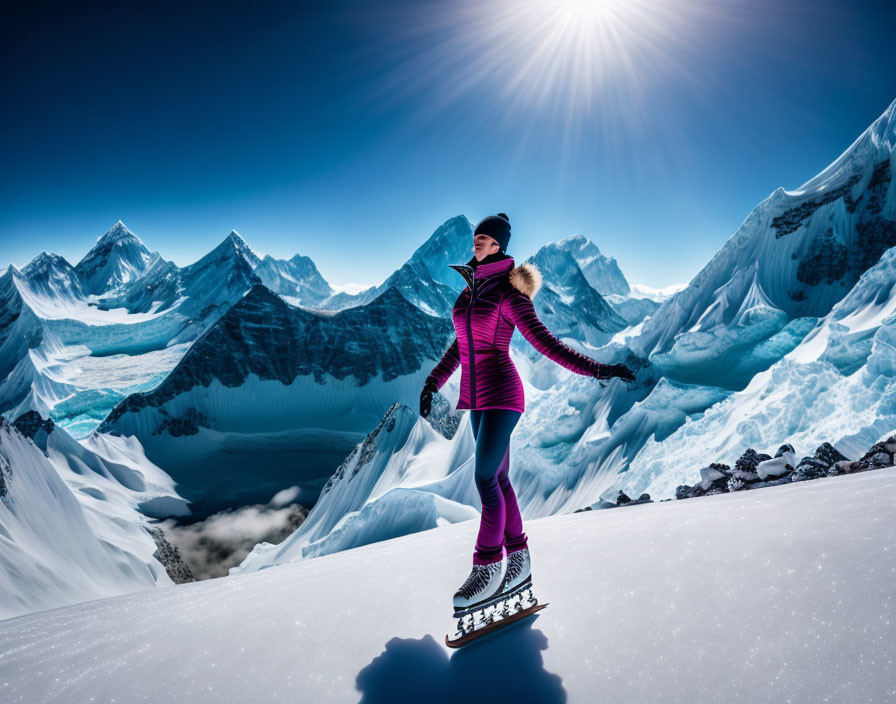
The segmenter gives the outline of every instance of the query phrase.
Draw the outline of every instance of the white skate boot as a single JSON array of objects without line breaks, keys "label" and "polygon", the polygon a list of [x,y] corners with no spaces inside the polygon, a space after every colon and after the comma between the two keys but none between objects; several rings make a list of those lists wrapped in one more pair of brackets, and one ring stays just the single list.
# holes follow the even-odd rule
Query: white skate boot
[{"label": "white skate boot", "polygon": [[463,584],[454,595],[453,603],[456,611],[466,609],[480,602],[487,600],[496,594],[501,589],[505,574],[506,560],[483,565],[474,564],[471,573]]},{"label": "white skate boot", "polygon": [[507,567],[501,591],[502,593],[511,591],[527,581],[531,581],[531,569],[530,556],[528,548],[510,553],[507,557]]}]

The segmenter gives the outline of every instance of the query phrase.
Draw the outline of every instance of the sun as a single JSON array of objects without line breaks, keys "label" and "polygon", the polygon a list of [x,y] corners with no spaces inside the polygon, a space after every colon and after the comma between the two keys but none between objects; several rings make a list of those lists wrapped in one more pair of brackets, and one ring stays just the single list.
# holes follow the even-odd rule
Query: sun
[{"label": "sun", "polygon": [[646,107],[651,97],[666,90],[672,79],[692,89],[700,89],[693,70],[697,36],[711,34],[712,23],[718,19],[718,2],[711,0],[438,0],[403,4],[390,19],[383,34],[383,54],[388,56],[388,68],[376,89],[378,99],[418,97],[416,116],[423,125],[435,124],[447,111],[463,109],[467,120],[482,120],[490,126],[510,127],[512,131],[550,131],[564,140],[572,152],[583,132],[601,130],[609,134],[640,127],[647,129],[655,118]]}]

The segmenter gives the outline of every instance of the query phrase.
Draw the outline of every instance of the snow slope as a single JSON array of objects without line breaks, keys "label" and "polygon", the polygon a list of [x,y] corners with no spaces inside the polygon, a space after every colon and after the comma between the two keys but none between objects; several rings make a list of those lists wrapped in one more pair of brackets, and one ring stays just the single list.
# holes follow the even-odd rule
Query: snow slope
[{"label": "snow slope", "polygon": [[[162,564],[155,559],[156,546],[133,507],[133,491],[149,489],[143,475],[79,446],[58,428],[38,441],[49,443],[48,454],[0,418],[0,601],[0,618],[172,583]],[[130,491],[121,481],[131,484]]]},{"label": "snow slope", "polygon": [[528,522],[537,595],[551,605],[539,615],[457,652],[447,650],[442,637],[455,626],[449,615],[452,594],[468,572],[476,523],[471,521],[264,571],[108,599],[0,622],[0,687],[4,703],[116,701],[248,702],[252,701],[490,703],[701,702],[882,702],[896,699],[896,606],[894,602],[896,469],[891,468],[753,491],[552,517]]}]

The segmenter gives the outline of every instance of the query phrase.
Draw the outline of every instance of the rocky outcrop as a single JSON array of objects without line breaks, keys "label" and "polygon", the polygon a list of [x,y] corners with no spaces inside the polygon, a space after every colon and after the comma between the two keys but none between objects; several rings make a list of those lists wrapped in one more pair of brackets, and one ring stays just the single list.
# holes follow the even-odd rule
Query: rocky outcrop
[{"label": "rocky outcrop", "polygon": [[168,541],[160,528],[147,526],[147,530],[152,537],[158,549],[152,554],[164,567],[172,581],[178,584],[196,581],[190,568],[182,558],[177,548]]},{"label": "rocky outcrop", "polygon": [[[8,485],[9,481],[12,477],[12,471],[8,460],[2,455],[0,455],[0,500],[5,500],[8,494]],[[5,423],[1,415],[0,417],[0,422]]]},{"label": "rocky outcrop", "polygon": [[21,434],[30,439],[43,451],[47,452],[47,439],[50,433],[54,430],[55,426],[54,422],[50,419],[45,419],[37,412],[32,410],[20,415],[12,424]]},{"label": "rocky outcrop", "polygon": [[796,462],[794,448],[789,444],[781,445],[774,458],[748,448],[736,462],[733,470],[724,464],[714,463],[700,470],[701,481],[694,485],[681,485],[676,488],[675,499],[683,499],[719,493],[759,488],[891,466],[896,465],[896,435],[875,444],[857,461],[849,460],[832,445],[826,442],[819,446],[812,456],[807,456]]},{"label": "rocky outcrop", "polygon": [[349,455],[330,477],[321,492],[321,496],[327,493],[336,483],[344,478],[348,467],[355,465],[347,479],[351,480],[367,464],[377,451],[379,437],[382,432],[390,433],[394,428],[396,421],[396,414],[402,404],[395,402],[387,410],[379,424],[366,436],[363,442],[355,446]]}]

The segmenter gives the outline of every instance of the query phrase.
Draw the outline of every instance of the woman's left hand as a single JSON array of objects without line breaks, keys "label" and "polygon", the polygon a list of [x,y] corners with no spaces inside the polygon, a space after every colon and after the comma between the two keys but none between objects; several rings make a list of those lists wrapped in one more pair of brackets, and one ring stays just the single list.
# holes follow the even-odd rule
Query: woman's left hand
[{"label": "woman's left hand", "polygon": [[622,364],[601,364],[598,371],[596,378],[600,379],[619,378],[627,382],[635,382],[635,377],[632,371]]}]

